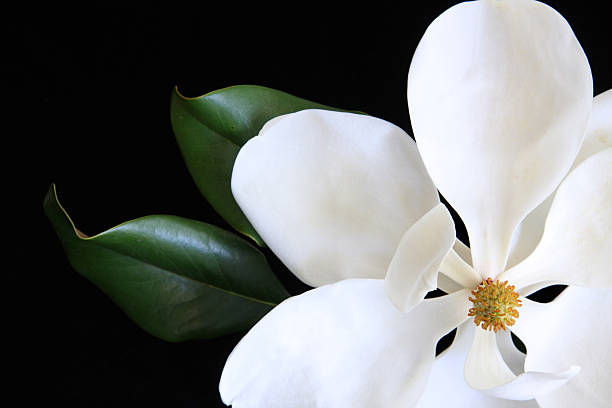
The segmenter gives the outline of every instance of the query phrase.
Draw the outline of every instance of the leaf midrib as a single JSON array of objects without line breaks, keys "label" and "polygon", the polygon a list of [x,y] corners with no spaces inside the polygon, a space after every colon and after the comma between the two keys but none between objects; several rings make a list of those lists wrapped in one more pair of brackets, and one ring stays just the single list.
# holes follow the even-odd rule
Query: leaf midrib
[{"label": "leaf midrib", "polygon": [[[190,277],[179,274],[161,267],[152,263],[116,249],[107,247],[100,243],[90,239],[89,242],[96,246],[142,263],[151,266],[157,270],[174,277],[178,277],[205,287],[225,293],[229,295],[236,296],[251,301],[274,307],[278,305],[277,303],[267,301],[243,294],[219,287],[212,284],[196,280]],[[84,243],[78,236],[76,236],[77,239]]]},{"label": "leaf midrib", "polygon": [[[194,112],[191,108],[190,104],[179,95],[176,96],[179,98],[181,104],[191,117],[197,121],[200,124],[210,131],[218,135],[232,144],[238,148],[242,146],[233,141],[230,137],[223,133],[213,129],[201,119],[198,115],[194,114]],[[222,119],[218,109],[215,109],[214,112],[217,116],[222,124],[224,124],[224,120]]]}]

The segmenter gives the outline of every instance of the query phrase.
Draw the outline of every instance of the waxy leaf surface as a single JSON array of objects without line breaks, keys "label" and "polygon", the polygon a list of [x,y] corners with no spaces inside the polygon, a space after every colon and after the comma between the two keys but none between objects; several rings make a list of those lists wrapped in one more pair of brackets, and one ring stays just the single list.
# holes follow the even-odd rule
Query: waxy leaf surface
[{"label": "waxy leaf surface", "polygon": [[92,237],[88,237],[77,230],[58,200],[53,184],[44,200],[44,210],[58,235],[70,262],[74,269],[93,283],[114,301],[133,321],[150,334],[168,341],[179,341],[210,338],[248,329],[288,295],[269,267],[262,253],[239,237],[212,225],[175,216],[163,215],[148,216],[124,223]]}]

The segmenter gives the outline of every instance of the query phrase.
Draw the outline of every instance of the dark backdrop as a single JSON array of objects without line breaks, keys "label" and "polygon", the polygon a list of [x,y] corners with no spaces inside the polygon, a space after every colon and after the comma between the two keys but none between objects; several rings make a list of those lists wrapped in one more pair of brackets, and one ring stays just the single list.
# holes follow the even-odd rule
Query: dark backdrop
[{"label": "dark backdrop", "polygon": [[[95,287],[72,270],[51,227],[42,214],[41,202],[51,182],[56,182],[60,200],[80,229],[91,236],[129,219],[151,214],[173,214],[228,227],[201,197],[186,170],[172,134],[169,117],[169,103],[172,87],[178,85],[182,93],[190,97],[235,84],[259,84],[332,106],[363,111],[392,122],[411,132],[405,96],[407,74],[412,54],[427,25],[454,2],[432,1],[399,9],[372,4],[365,8],[353,6],[341,13],[320,5],[302,4],[257,11],[229,3],[226,8],[167,6],[100,8],[75,14],[55,12],[6,21],[8,56],[2,63],[6,73],[9,105],[6,121],[17,125],[7,136],[8,190],[3,199],[17,208],[8,221],[20,223],[5,258],[20,264],[6,272],[10,315],[17,320],[7,326],[9,336],[19,344],[12,356],[18,359],[14,377],[28,388],[20,397],[25,404],[38,397],[62,406],[105,407],[123,405],[155,407],[222,407],[216,387],[225,359],[241,334],[215,340],[172,344],[154,338],[137,327]],[[549,2],[571,23],[591,63],[596,94],[612,87],[611,30],[603,10],[590,7],[584,2]],[[306,288],[279,268],[282,280],[294,294]]]}]

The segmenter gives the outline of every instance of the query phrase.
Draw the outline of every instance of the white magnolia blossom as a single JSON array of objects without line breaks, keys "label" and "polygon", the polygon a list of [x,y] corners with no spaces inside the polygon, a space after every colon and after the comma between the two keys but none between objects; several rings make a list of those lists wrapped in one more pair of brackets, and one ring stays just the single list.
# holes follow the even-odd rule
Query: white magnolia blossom
[{"label": "white magnolia blossom", "polygon": [[[281,303],[250,330],[229,356],[220,381],[221,399],[237,408],[370,407],[396,406],[429,408],[450,405],[461,407],[606,407],[612,400],[612,355],[605,350],[612,335],[612,270],[612,90],[593,99],[589,64],[568,23],[552,8],[531,0],[484,0],[454,5],[429,26],[415,53],[408,77],[408,102],[417,144],[397,126],[369,116],[311,109],[273,119],[238,153],[231,188],[240,207],[275,254],[304,282],[319,287]],[[520,315],[511,329],[527,346],[526,357],[513,346],[508,330],[486,331],[473,323],[474,292],[486,279],[508,281],[522,297],[553,282],[571,285],[551,303],[540,304],[521,297]],[[453,221],[444,205],[439,202],[436,187],[459,213],[468,228],[471,249],[456,241]],[[436,341],[458,327],[453,345],[435,358]],[[423,300],[425,294],[438,286],[450,295]]]}]

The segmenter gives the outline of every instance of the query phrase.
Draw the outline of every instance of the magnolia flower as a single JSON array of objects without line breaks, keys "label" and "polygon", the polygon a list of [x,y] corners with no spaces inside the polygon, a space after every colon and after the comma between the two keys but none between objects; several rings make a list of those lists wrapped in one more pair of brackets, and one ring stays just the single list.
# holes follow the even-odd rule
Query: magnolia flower
[{"label": "magnolia flower", "polygon": [[[404,406],[537,407],[606,406],[612,398],[612,357],[603,351],[612,333],[612,319],[600,311],[612,308],[612,239],[612,95],[609,91],[593,100],[590,67],[569,25],[556,11],[541,3],[527,0],[483,1],[457,4],[430,24],[415,53],[408,77],[408,101],[417,144],[400,128],[374,117],[312,109],[272,119],[238,154],[232,178],[232,190],[237,201],[264,241],[298,278],[317,288],[283,302],[252,328],[229,356],[219,384],[223,401],[236,407],[363,407]],[[468,249],[455,239],[453,219],[438,198],[436,187],[464,219],[472,248]],[[523,297],[551,282],[571,285],[553,303],[539,304]],[[435,358],[436,341],[458,326],[452,346]],[[527,346],[526,358],[511,344],[510,327]],[[449,295],[423,300],[425,294],[439,285]]]}]

